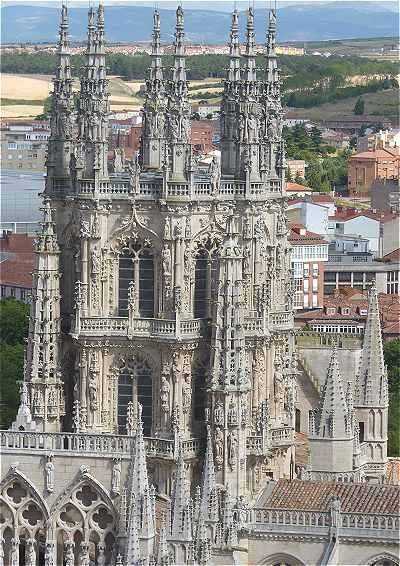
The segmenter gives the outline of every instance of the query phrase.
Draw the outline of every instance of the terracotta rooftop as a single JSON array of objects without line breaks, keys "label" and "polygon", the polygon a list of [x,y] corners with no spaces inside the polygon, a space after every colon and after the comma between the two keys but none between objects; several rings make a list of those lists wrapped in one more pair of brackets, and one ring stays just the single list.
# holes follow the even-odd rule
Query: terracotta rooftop
[{"label": "terracotta rooftop", "polygon": [[399,159],[399,156],[394,152],[387,149],[377,149],[373,150],[362,152],[352,155],[349,159],[356,159],[360,158],[364,159],[391,158]]},{"label": "terracotta rooftop", "polygon": [[329,243],[323,239],[321,235],[306,230],[304,226],[300,224],[290,224],[289,226],[290,232],[288,238],[291,245],[301,245],[305,244],[310,245],[325,244]]},{"label": "terracotta rooftop", "polygon": [[364,483],[329,483],[309,482],[298,480],[291,480],[280,479],[270,492],[263,494],[256,507],[278,509],[292,509],[310,511],[329,511],[331,499],[334,495],[341,498],[341,512],[398,514],[400,503],[400,488],[393,485],[388,485]]},{"label": "terracotta rooftop", "polygon": [[299,192],[308,191],[312,192],[313,189],[307,186],[305,186],[301,184],[293,182],[287,182],[286,185],[286,191],[289,192]]},{"label": "terracotta rooftop", "polygon": [[399,262],[400,260],[400,248],[397,248],[399,249],[393,251],[390,253],[383,256],[382,261],[387,262]]},{"label": "terracotta rooftop", "polygon": [[33,246],[34,238],[25,234],[7,234],[5,238],[0,238],[0,251],[5,253],[5,258],[0,263],[0,283],[3,285],[12,285],[27,288],[32,288],[32,273],[34,269],[35,261]]}]

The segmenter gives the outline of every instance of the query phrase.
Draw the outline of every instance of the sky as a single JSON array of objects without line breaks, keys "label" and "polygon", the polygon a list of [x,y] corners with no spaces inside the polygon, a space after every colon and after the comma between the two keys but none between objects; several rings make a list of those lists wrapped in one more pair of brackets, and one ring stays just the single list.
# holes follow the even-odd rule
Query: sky
[{"label": "sky", "polygon": [[[331,3],[335,0],[235,0],[181,0],[183,7],[194,9],[226,11],[232,12],[232,8],[236,3],[237,9],[244,9],[251,5],[258,7],[268,8],[272,7],[276,4],[278,8],[303,3],[311,4],[315,3],[322,4]],[[179,1],[165,0],[140,0],[103,0],[105,5],[110,4],[121,5],[126,4],[159,6],[165,8],[169,8],[174,9]],[[49,5],[56,6],[61,4],[61,0],[7,0],[0,2],[3,6],[19,4],[44,6]],[[395,12],[397,11],[397,3],[385,0],[339,0],[342,2],[372,2],[377,3],[381,6],[390,9]],[[69,6],[87,6],[91,3],[96,4],[96,0],[65,0]]]}]

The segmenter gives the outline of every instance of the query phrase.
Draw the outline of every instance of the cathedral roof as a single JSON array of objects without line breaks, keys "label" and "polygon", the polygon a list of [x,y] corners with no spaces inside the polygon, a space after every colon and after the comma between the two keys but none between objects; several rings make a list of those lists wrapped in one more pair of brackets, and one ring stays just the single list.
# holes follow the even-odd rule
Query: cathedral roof
[{"label": "cathedral roof", "polygon": [[281,479],[271,488],[264,491],[256,505],[257,508],[281,509],[292,509],[310,511],[329,511],[332,496],[340,497],[342,512],[398,514],[400,505],[400,487],[389,485],[362,483],[328,483]]}]

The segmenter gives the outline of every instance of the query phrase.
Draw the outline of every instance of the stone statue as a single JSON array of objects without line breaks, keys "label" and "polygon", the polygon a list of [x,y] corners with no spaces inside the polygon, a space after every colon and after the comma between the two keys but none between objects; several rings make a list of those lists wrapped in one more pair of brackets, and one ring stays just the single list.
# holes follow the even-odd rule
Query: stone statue
[{"label": "stone statue", "polygon": [[36,566],[37,556],[36,557],[35,543],[35,539],[31,538],[30,537],[27,541],[26,550],[26,556],[25,554],[26,563],[25,561],[26,566]]},{"label": "stone statue", "polygon": [[331,526],[334,527],[340,527],[341,502],[340,497],[336,496],[333,496],[331,502]]},{"label": "stone statue", "polygon": [[[191,240],[192,236],[191,223],[191,219],[189,215],[186,219],[185,228],[185,239],[187,240]],[[186,250],[185,251],[186,253]]]},{"label": "stone statue", "polygon": [[79,556],[79,566],[90,566],[90,559],[88,549],[88,544],[82,542],[80,551]]},{"label": "stone statue", "polygon": [[282,370],[281,364],[278,360],[276,363],[275,361],[274,384],[274,393],[275,403],[281,404],[283,400],[284,388],[284,378]]},{"label": "stone statue", "polygon": [[100,255],[97,248],[94,248],[91,252],[91,270],[92,276],[98,275],[100,272]]},{"label": "stone statue", "polygon": [[89,378],[88,391],[89,389],[89,398],[90,408],[92,411],[96,411],[98,407],[97,390],[97,383],[96,374],[92,373],[90,373]]},{"label": "stone statue", "polygon": [[212,194],[217,194],[219,189],[219,186],[221,178],[221,169],[220,164],[218,158],[214,155],[210,164],[209,168],[209,172],[212,190]]},{"label": "stone statue", "polygon": [[171,274],[172,263],[171,252],[169,248],[167,243],[165,243],[164,246],[162,253],[162,264],[164,276],[170,276]]},{"label": "stone statue", "polygon": [[114,149],[114,158],[113,162],[114,172],[116,173],[120,173],[124,171],[124,149],[119,147]]},{"label": "stone statue", "polygon": [[214,421],[216,425],[223,425],[224,423],[224,411],[222,403],[219,400],[216,404],[214,411]]},{"label": "stone statue", "polygon": [[228,439],[227,443],[228,447],[228,462],[231,468],[234,468],[236,464],[237,455],[238,441],[236,434],[234,430],[228,434]]},{"label": "stone statue", "polygon": [[171,239],[171,221],[170,217],[168,217],[165,219],[164,230],[164,239],[168,239],[167,240]]},{"label": "stone statue", "polygon": [[54,544],[49,542],[46,542],[45,551],[45,556],[44,558],[45,562],[45,566],[55,566],[54,549]]},{"label": "stone statue", "polygon": [[257,117],[253,114],[249,114],[247,121],[247,127],[248,131],[247,138],[250,143],[253,142],[255,143],[258,142],[259,136],[259,131],[258,133],[259,126]]},{"label": "stone statue", "polygon": [[64,561],[65,566],[74,566],[75,562],[74,552],[73,551],[73,542],[69,542],[65,544],[65,548]]},{"label": "stone statue", "polygon": [[106,566],[105,548],[104,544],[99,544],[98,547],[97,566]]},{"label": "stone statue", "polygon": [[141,169],[139,161],[138,156],[135,156],[133,160],[128,164],[128,172],[130,180],[130,192],[133,194],[138,194],[140,191],[140,179]]},{"label": "stone statue", "polygon": [[217,464],[221,465],[223,461],[223,445],[224,439],[222,429],[218,426],[215,431],[215,441],[214,439],[215,447],[215,457]]},{"label": "stone statue", "polygon": [[54,464],[52,461],[52,457],[50,454],[45,465],[45,484],[47,492],[52,493],[54,490]]},{"label": "stone statue", "polygon": [[183,377],[182,396],[182,404],[183,412],[187,414],[188,413],[190,412],[192,401],[192,392],[190,378],[190,373],[185,373]]},{"label": "stone statue", "polygon": [[113,461],[111,485],[112,492],[116,495],[120,495],[121,475],[121,460],[118,458],[114,458]]},{"label": "stone statue", "polygon": [[177,140],[179,137],[179,120],[177,116],[173,114],[169,116],[169,121],[171,136],[173,140]]},{"label": "stone statue", "polygon": [[169,412],[170,404],[170,385],[168,379],[164,373],[161,377],[160,399],[161,403],[161,408],[164,413],[168,413]]},{"label": "stone statue", "polygon": [[10,554],[9,556],[10,560],[10,566],[19,566],[19,540],[20,539],[12,537],[10,543],[11,543]]},{"label": "stone statue", "polygon": [[236,426],[238,421],[237,416],[237,411],[235,405],[234,400],[232,399],[229,406],[228,413],[228,425],[231,426]]}]

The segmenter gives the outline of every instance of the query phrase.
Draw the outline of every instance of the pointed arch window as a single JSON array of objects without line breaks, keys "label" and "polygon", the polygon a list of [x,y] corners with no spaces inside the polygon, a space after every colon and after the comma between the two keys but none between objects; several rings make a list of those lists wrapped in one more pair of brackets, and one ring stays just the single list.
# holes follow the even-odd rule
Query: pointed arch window
[{"label": "pointed arch window", "polygon": [[195,273],[194,296],[194,314],[195,318],[210,318],[212,314],[212,304],[217,292],[218,274],[218,255],[217,253],[220,242],[218,238],[207,237],[199,246],[195,254]]},{"label": "pointed arch window", "polygon": [[139,402],[142,406],[142,411],[143,427],[145,436],[150,436],[151,434],[153,415],[153,380],[152,371],[146,361],[141,362],[135,362],[121,369],[118,380],[118,408],[117,412],[118,426],[118,434],[127,434],[126,422],[128,403],[133,402],[135,408]]},{"label": "pointed arch window", "polygon": [[119,316],[128,317],[128,307],[129,287],[132,281],[137,291],[137,304],[135,308],[138,316],[145,318],[150,318],[154,317],[155,307],[155,263],[154,250],[146,246],[143,246],[135,242],[125,248],[120,255],[119,260],[119,297],[118,308]]},{"label": "pointed arch window", "polygon": [[193,374],[193,417],[195,421],[199,422],[203,422],[205,417],[206,397],[206,368],[203,364],[199,364],[194,367]]}]

